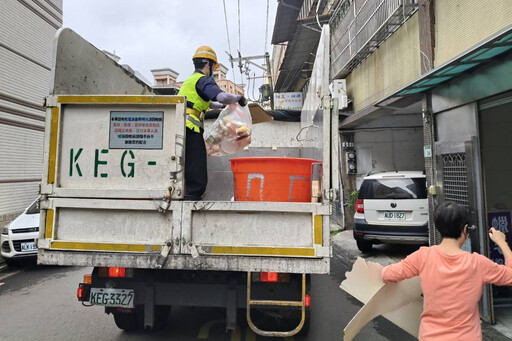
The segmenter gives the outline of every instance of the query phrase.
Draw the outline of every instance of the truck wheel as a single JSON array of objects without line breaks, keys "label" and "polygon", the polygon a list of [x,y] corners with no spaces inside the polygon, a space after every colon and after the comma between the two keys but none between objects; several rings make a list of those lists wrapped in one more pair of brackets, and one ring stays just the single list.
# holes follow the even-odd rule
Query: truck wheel
[{"label": "truck wheel", "polygon": [[373,243],[369,241],[357,240],[356,239],[357,246],[359,250],[363,253],[367,253],[371,251],[372,249]]},{"label": "truck wheel", "polygon": [[115,322],[118,328],[122,329],[126,331],[133,331],[139,329],[139,324],[137,318],[137,314],[134,312],[127,313],[121,312],[113,312]]}]

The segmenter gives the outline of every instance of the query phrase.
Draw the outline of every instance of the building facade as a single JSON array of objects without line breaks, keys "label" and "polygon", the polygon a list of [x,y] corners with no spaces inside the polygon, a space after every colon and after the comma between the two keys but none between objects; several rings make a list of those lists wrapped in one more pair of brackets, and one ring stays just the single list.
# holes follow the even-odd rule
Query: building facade
[{"label": "building facade", "polygon": [[[327,2],[323,12],[317,10],[318,1],[295,1],[295,7],[302,9],[290,20],[292,9],[278,8],[276,26],[287,24],[294,28],[287,44],[286,54],[280,66],[274,66],[280,73],[274,91],[295,87],[299,91],[307,86],[307,61],[301,64],[297,53],[307,54],[294,41],[312,17],[320,18],[327,13],[331,32],[330,48],[331,52],[330,79],[346,79],[346,93],[350,105],[340,113],[340,139],[357,152],[357,174],[348,174],[341,163],[344,193],[340,197],[347,199],[351,191],[356,190],[362,178],[370,172],[401,170],[425,170],[429,187],[430,218],[435,205],[447,200],[458,202],[469,209],[474,230],[465,248],[485,255],[497,262],[503,262],[494,245],[489,243],[486,230],[492,225],[512,235],[510,184],[512,173],[509,151],[512,141],[508,132],[512,127],[512,63],[512,6],[505,0],[486,2],[475,0],[344,0]],[[486,322],[494,323],[496,314],[512,303],[512,294],[508,288],[485,287],[481,302],[481,316]],[[440,243],[431,218],[429,224],[430,244]],[[346,228],[351,228],[351,212],[347,210]],[[302,17],[298,13],[310,13]]]},{"label": "building facade", "polygon": [[56,31],[62,26],[62,0],[33,1],[3,0],[0,5],[0,80],[0,133],[2,137],[0,145],[0,225],[3,226],[17,215],[37,197],[41,180],[42,168],[45,112],[44,101],[49,92],[54,39]]}]

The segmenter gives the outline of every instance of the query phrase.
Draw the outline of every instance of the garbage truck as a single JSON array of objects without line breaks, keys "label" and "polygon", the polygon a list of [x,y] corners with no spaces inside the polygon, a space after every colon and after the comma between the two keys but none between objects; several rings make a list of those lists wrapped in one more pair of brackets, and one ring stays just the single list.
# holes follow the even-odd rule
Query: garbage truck
[{"label": "garbage truck", "polygon": [[[226,329],[235,330],[238,318],[244,316],[254,333],[265,336],[291,336],[308,327],[311,298],[310,275],[329,273],[331,255],[329,225],[330,206],[338,194],[337,155],[337,109],[328,92],[328,74],[324,66],[328,61],[328,27],[324,27],[317,62],[299,123],[274,120],[260,107],[250,108],[253,122],[251,144],[235,155],[208,157],[209,186],[203,201],[184,201],[185,114],[186,98],[182,96],[162,95],[68,28],[60,29],[55,36],[50,96],[46,98],[46,118],[43,175],[40,191],[41,225],[38,243],[38,264],[80,266],[87,270],[77,288],[77,298],[83,305],[103,308],[121,330],[159,329],[166,323],[171,306],[224,307],[226,312]],[[264,317],[269,314],[280,317],[278,323],[268,325]]]}]

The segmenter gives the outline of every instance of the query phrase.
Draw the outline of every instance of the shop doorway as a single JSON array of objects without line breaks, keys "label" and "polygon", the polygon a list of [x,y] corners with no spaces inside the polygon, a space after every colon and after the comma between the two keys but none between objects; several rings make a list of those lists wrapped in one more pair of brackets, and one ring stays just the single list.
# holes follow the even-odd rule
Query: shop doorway
[{"label": "shop doorway", "polygon": [[[486,228],[493,226],[506,234],[508,243],[512,246],[512,154],[512,93],[507,93],[479,102],[479,122],[481,145],[481,153],[484,189],[485,213]],[[497,315],[509,314],[512,307],[512,287],[506,287],[492,286],[491,311]],[[487,256],[496,263],[504,264],[503,256],[496,245],[491,242],[487,246],[488,252]]]}]

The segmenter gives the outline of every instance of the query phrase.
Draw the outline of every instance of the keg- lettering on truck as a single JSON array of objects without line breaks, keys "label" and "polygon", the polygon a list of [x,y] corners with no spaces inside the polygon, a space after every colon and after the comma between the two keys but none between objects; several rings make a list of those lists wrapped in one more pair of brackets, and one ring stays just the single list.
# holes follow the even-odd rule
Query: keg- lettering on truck
[{"label": "keg- lettering on truck", "polygon": [[[46,101],[47,113],[45,135],[43,180],[41,186],[41,223],[38,259],[39,264],[93,267],[92,273],[86,273],[77,290],[78,300],[89,306],[102,306],[107,314],[112,314],[118,327],[125,330],[162,328],[172,306],[224,307],[226,311],[226,329],[235,330],[238,313],[244,308],[249,327],[256,333],[266,336],[290,336],[308,327],[310,303],[315,299],[310,294],[310,274],[329,274],[330,264],[329,223],[330,205],[337,192],[337,126],[337,108],[328,93],[328,68],[329,35],[327,26],[323,32],[312,79],[302,112],[302,123],[275,120],[258,106],[251,107],[253,123],[251,144],[235,155],[208,158],[209,185],[203,201],[184,201],[185,113],[186,97],[158,94],[71,30],[63,28],[57,32],[53,59],[51,92]],[[279,317],[277,325],[259,324],[267,314]]]}]

